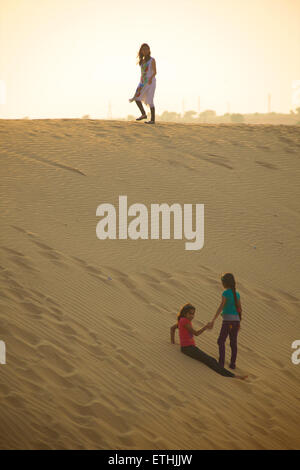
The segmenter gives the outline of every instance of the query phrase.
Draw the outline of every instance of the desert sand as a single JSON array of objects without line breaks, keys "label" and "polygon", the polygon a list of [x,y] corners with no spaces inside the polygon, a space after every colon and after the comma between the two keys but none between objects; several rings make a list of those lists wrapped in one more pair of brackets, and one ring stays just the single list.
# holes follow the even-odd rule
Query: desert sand
[{"label": "desert sand", "polygon": [[[0,120],[1,183],[0,282],[0,339],[6,342],[6,364],[0,365],[0,390],[1,400],[0,449],[300,449],[300,366],[291,363],[292,341],[300,339],[299,292],[300,226],[300,126],[186,124],[164,123],[148,126],[141,122],[69,119],[46,120]],[[226,378],[181,353],[177,332],[175,345],[170,344],[170,328],[180,307],[188,301],[196,306],[194,327],[199,328],[212,318],[220,302],[222,291],[220,274],[234,272],[243,307],[243,319],[238,346],[237,373],[250,375],[247,382]],[[185,251],[184,240],[99,240],[96,236],[96,207],[102,203],[118,204],[118,195],[127,195],[129,203],[201,203],[205,205],[205,240],[203,250]],[[196,338],[196,344],[206,352],[218,358],[217,339],[221,324],[220,318],[214,329]],[[226,367],[231,358],[227,342]]]}]

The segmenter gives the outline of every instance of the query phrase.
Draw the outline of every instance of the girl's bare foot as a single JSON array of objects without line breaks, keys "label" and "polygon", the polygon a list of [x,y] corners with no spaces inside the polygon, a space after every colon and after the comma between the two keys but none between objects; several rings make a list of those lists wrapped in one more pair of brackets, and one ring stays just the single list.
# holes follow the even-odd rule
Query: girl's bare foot
[{"label": "girl's bare foot", "polygon": [[248,375],[243,376],[236,375],[233,377],[237,379],[246,380],[248,377]]}]

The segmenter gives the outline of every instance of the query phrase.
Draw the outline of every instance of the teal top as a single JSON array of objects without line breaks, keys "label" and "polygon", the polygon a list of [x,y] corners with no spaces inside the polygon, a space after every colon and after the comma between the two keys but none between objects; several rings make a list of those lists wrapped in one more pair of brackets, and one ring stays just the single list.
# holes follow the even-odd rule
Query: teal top
[{"label": "teal top", "polygon": [[[226,289],[222,294],[222,296],[226,298],[226,303],[223,309],[222,314],[223,320],[234,320],[239,321],[240,319],[239,314],[236,308],[232,289]],[[237,299],[240,299],[240,295],[236,290],[236,293]]]}]

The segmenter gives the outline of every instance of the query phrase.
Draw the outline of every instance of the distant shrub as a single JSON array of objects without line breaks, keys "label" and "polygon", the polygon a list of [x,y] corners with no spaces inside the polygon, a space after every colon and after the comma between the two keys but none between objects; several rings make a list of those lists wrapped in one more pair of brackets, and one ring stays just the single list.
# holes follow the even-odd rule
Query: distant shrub
[{"label": "distant shrub", "polygon": [[231,114],[231,122],[244,122],[244,116],[241,114]]},{"label": "distant shrub", "polygon": [[195,116],[197,113],[197,112],[193,110],[190,110],[185,112],[182,118],[182,120],[187,122],[192,121],[193,121]]},{"label": "distant shrub", "polygon": [[181,121],[181,117],[179,113],[173,112],[164,111],[159,117],[159,119],[163,121],[176,122]]},{"label": "distant shrub", "polygon": [[216,117],[216,113],[215,110],[212,110],[208,109],[198,114],[198,120],[201,122],[205,122],[214,121]]},{"label": "distant shrub", "polygon": [[82,119],[90,119],[90,115],[88,114],[84,115],[83,114]]}]

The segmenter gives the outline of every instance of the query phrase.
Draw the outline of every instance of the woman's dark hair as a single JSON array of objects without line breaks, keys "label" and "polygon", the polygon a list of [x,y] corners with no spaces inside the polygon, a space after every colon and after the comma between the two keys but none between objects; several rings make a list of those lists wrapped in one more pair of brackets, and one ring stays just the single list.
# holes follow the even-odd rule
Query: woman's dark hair
[{"label": "woman's dark hair", "polygon": [[[139,65],[140,65],[144,62],[147,62],[150,58],[151,53],[149,45],[145,43],[144,42],[141,46],[137,55]],[[149,49],[149,54],[146,55],[148,56],[144,56],[142,50],[144,46],[147,46]]]},{"label": "woman's dark hair", "polygon": [[230,273],[225,273],[221,278],[224,287],[229,288],[232,290],[234,298],[234,300],[237,312],[240,313],[240,310],[238,304],[236,292],[236,285],[234,276]]},{"label": "woman's dark hair", "polygon": [[188,313],[193,310],[194,311],[196,310],[194,306],[192,304],[188,303],[184,305],[183,305],[177,315],[177,327],[180,319],[180,318],[185,317],[187,313]]}]

